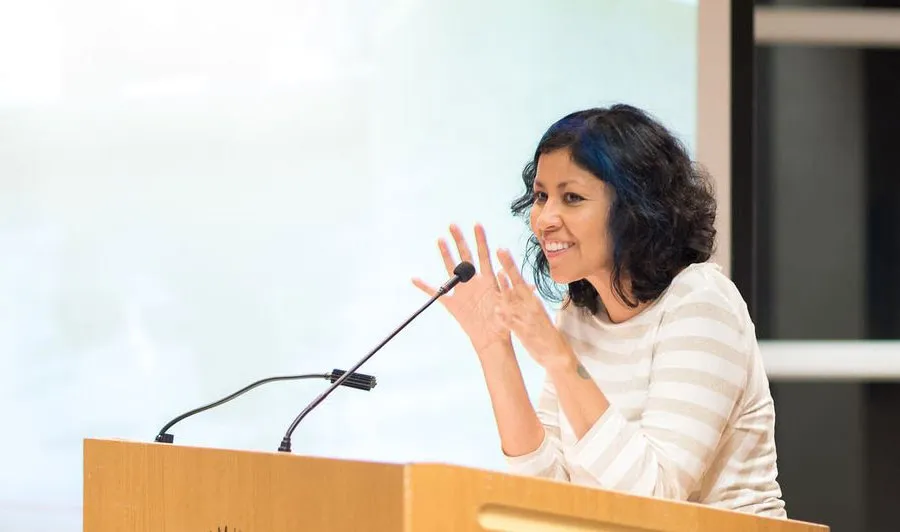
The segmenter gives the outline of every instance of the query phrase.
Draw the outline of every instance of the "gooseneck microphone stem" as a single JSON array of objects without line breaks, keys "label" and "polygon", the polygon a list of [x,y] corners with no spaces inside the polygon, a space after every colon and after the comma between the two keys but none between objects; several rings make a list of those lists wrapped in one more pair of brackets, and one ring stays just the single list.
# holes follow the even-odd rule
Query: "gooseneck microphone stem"
[{"label": "gooseneck microphone stem", "polygon": [[274,376],[258,380],[223,398],[181,414],[164,425],[155,438],[156,443],[174,443],[174,436],[168,433],[172,426],[189,417],[224,404],[263,384],[280,381],[311,379],[329,379],[334,383],[339,377],[343,385],[368,391],[375,387],[377,383],[375,377],[351,372],[346,372],[336,369],[329,373],[324,373]]},{"label": "gooseneck microphone stem", "polygon": [[282,440],[278,450],[282,452],[291,452],[291,438],[293,433],[300,422],[315,408],[331,394],[343,381],[349,375],[354,373],[378,351],[422,312],[438,299],[444,293],[439,293],[431,297],[424,305],[397,328],[379,344],[353,366],[343,375],[317,397],[294,419]]},{"label": "gooseneck microphone stem", "polygon": [[279,446],[278,451],[283,452],[291,452],[291,439],[293,433],[301,421],[339,386],[347,376],[354,373],[377,352],[412,321],[439,298],[448,292],[459,282],[467,282],[475,273],[474,266],[467,262],[461,262],[454,271],[454,276],[437,290],[432,297],[373,349],[361,359],[344,374],[303,409],[290,425]]}]

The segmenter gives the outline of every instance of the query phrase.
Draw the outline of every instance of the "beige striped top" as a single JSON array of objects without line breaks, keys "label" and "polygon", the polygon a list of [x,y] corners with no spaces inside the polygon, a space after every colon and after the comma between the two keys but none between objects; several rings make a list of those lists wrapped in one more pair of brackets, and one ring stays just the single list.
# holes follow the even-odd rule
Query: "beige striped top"
[{"label": "beige striped top", "polygon": [[557,324],[612,406],[579,441],[559,406],[552,383],[545,381],[536,410],[546,432],[541,446],[529,455],[507,458],[512,472],[655,497],[684,500],[771,517],[786,517],[777,475],[773,404],[751,320],[744,301],[733,283],[713,263],[694,264],[678,274],[664,294],[636,317],[618,324],[567,305],[558,313]]}]

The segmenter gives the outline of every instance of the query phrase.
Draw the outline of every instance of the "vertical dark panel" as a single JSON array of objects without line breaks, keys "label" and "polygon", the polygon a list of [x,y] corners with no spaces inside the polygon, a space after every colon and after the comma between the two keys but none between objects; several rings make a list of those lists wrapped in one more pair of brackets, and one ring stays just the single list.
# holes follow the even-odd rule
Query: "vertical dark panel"
[{"label": "vertical dark panel", "polygon": [[757,247],[756,228],[756,203],[757,194],[753,172],[754,164],[753,146],[755,105],[754,100],[754,2],[731,1],[731,214],[731,277],[746,301],[752,317],[756,319],[758,315],[757,305],[756,262],[755,252]]},{"label": "vertical dark panel", "polygon": [[897,480],[900,475],[900,428],[897,423],[900,416],[900,383],[892,382],[871,383],[867,387],[866,422],[866,445],[864,451],[866,459],[866,476],[867,480],[866,495],[867,532],[894,532],[898,529],[897,518],[897,507],[900,502],[900,484]]},{"label": "vertical dark panel", "polygon": [[772,259],[771,254],[772,230],[771,187],[770,178],[772,170],[771,146],[767,140],[771,137],[772,121],[769,111],[772,107],[771,96],[771,49],[767,47],[755,47],[754,96],[755,103],[754,114],[754,141],[753,145],[754,157],[753,177],[756,193],[754,206],[756,241],[751,259],[755,268],[756,275],[753,279],[756,298],[754,312],[754,318],[758,339],[769,339],[773,337],[774,323],[772,299]]},{"label": "vertical dark panel", "polygon": [[866,429],[866,397],[864,385],[852,382],[780,382],[771,384],[776,402],[776,440],[778,455],[779,478],[789,518],[829,525],[833,531],[852,532],[873,532],[867,525],[866,509],[868,492],[865,473]]},{"label": "vertical dark panel", "polygon": [[[897,156],[896,140],[900,130],[900,49],[871,49],[864,52],[867,131],[867,277],[867,337],[871,339],[900,339],[900,226],[900,161]],[[867,408],[866,459],[868,532],[887,532],[897,530],[896,509],[900,496],[900,484],[896,481],[900,474],[900,426],[900,382],[871,383],[867,387]],[[867,7],[900,7],[899,0],[866,0]]]},{"label": "vertical dark panel", "polygon": [[867,110],[868,179],[867,196],[868,201],[867,224],[867,337],[873,339],[900,339],[900,240],[900,165],[897,158],[897,138],[900,133],[900,74],[900,50],[867,50],[864,55]]}]

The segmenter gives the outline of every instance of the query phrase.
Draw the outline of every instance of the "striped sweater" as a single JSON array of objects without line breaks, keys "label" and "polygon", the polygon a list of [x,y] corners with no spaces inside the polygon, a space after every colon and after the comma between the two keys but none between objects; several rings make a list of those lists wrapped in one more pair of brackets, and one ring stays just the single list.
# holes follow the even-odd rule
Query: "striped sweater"
[{"label": "striped sweater", "polygon": [[560,407],[550,380],[545,381],[536,410],[546,432],[540,447],[527,455],[507,458],[511,472],[648,496],[690,501],[733,510],[774,517],[786,517],[777,475],[773,404],[751,320],[743,300],[733,283],[713,263],[694,264],[678,274],[664,294],[636,317],[616,325],[603,316],[592,316],[570,305],[557,314],[557,325],[611,404],[609,408],[579,442]]}]

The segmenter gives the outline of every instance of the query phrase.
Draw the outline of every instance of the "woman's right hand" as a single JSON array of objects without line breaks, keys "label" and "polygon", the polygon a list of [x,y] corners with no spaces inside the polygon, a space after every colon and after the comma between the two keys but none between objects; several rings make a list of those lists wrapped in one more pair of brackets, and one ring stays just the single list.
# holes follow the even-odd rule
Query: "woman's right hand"
[{"label": "woman's right hand", "polygon": [[[496,312],[500,291],[493,269],[484,229],[480,224],[476,224],[475,231],[478,259],[477,263],[473,259],[471,252],[459,227],[453,224],[449,227],[462,261],[468,261],[477,266],[478,272],[468,282],[456,284],[451,293],[442,296],[439,300],[457,321],[468,336],[477,353],[481,354],[498,342],[510,342],[510,330],[504,327]],[[437,243],[448,274],[452,276],[456,265],[446,241],[442,237]],[[416,277],[412,283],[427,295],[432,296],[436,293],[436,289]]]}]

